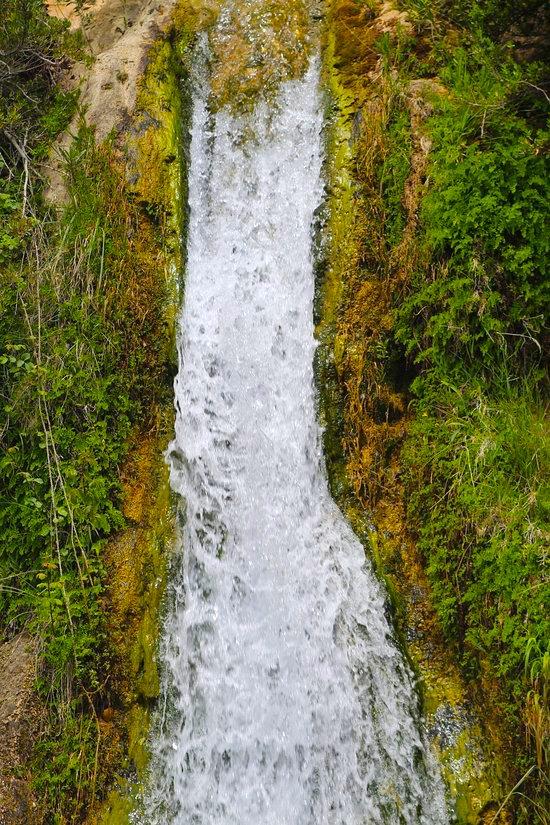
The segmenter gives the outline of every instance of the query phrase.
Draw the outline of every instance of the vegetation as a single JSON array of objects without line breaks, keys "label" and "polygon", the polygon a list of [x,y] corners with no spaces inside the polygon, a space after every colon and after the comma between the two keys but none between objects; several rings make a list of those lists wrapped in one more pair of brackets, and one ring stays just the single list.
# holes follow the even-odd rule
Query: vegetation
[{"label": "vegetation", "polygon": [[528,780],[506,803],[521,822],[544,821],[544,801],[548,780],[548,681],[550,677],[548,557],[548,430],[546,420],[547,378],[544,368],[545,334],[544,319],[548,309],[548,75],[541,58],[545,16],[541,2],[504,3],[404,0],[392,31],[378,27],[376,2],[336,2],[331,5],[336,67],[353,92],[356,106],[369,108],[355,133],[353,232],[347,235],[342,297],[335,331],[334,360],[341,395],[346,474],[361,502],[376,512],[382,502],[402,500],[432,586],[434,603],[448,639],[454,643],[466,677],[492,693],[515,752],[516,781],[528,772]]},{"label": "vegetation", "polygon": [[33,198],[40,179],[38,163],[45,158],[52,139],[70,120],[75,110],[75,94],[61,92],[56,83],[69,55],[75,56],[80,52],[75,38],[69,36],[63,23],[48,17],[42,0],[5,0],[0,11],[0,213],[2,220],[0,235],[0,266],[4,267],[9,261],[17,259],[20,255],[32,223],[29,219],[33,209]]},{"label": "vegetation", "polygon": [[[467,49],[459,42],[438,70],[447,93],[434,101],[434,112],[425,125],[433,143],[428,172],[432,183],[422,202],[420,239],[425,265],[413,270],[403,305],[396,311],[395,336],[419,370],[411,388],[416,416],[403,454],[409,497],[408,509],[432,580],[438,611],[448,634],[458,642],[464,665],[476,673],[487,657],[509,696],[505,709],[512,727],[517,727],[517,714],[522,714],[541,774],[548,770],[548,724],[547,689],[550,630],[547,572],[549,439],[545,419],[546,376],[543,370],[544,322],[549,302],[548,240],[548,128],[543,114],[547,104],[542,66],[520,66],[481,30],[470,29],[465,36]],[[501,24],[510,24],[501,7]]]},{"label": "vegetation", "polygon": [[[97,770],[93,759],[85,758],[66,737],[82,736],[81,748],[95,748],[95,737],[90,730],[105,675],[103,623],[100,601],[103,577],[101,553],[106,535],[124,524],[118,506],[118,468],[126,450],[131,427],[153,411],[161,393],[169,386],[163,326],[164,285],[159,277],[151,227],[124,195],[124,185],[109,148],[96,149],[85,130],[69,156],[71,202],[59,226],[35,225],[19,266],[8,269],[2,296],[9,308],[2,331],[4,386],[2,478],[2,577],[10,581],[1,598],[8,631],[27,625],[42,640],[43,688],[54,713],[48,741],[41,744],[39,754],[55,767],[37,778],[54,810],[63,791],[78,785],[82,793],[73,800],[78,810],[95,776],[81,776],[82,769]],[[67,751],[75,756],[60,771]]]},{"label": "vegetation", "polygon": [[[336,221],[332,227],[343,283],[334,337],[334,365],[343,413],[328,424],[343,437],[347,476],[359,501],[371,508],[400,496],[425,563],[438,615],[469,679],[491,691],[512,743],[517,781],[529,777],[506,802],[521,822],[544,821],[544,791],[548,776],[550,650],[548,580],[549,455],[544,317],[548,307],[548,80],[540,43],[546,19],[540,1],[401,0],[402,15],[392,30],[376,27],[376,0],[333,0],[330,21],[340,76],[354,81],[350,109],[368,111],[354,123],[355,178],[343,197],[353,230],[339,235]],[[48,822],[79,821],[111,766],[101,750],[98,718],[106,701],[109,651],[105,641],[103,552],[108,535],[121,527],[119,471],[133,430],[153,425],[171,376],[162,269],[168,204],[152,171],[148,184],[161,193],[129,192],[114,141],[98,148],[84,126],[67,159],[69,201],[60,217],[43,203],[41,167],[53,140],[77,112],[76,95],[60,90],[58,80],[68,58],[82,55],[80,41],[45,11],[43,0],[3,0],[0,11],[0,601],[4,639],[28,627],[41,641],[40,689],[49,709],[48,723],[34,756],[35,785]],[[188,22],[194,10],[185,6],[180,23],[192,32],[209,21]]]},{"label": "vegetation", "polygon": [[33,771],[36,791],[48,822],[77,821],[90,805],[111,765],[100,747],[98,716],[106,700],[109,650],[105,642],[103,550],[108,535],[121,527],[119,469],[135,427],[154,427],[157,407],[171,392],[172,356],[166,318],[166,288],[163,257],[163,218],[153,206],[130,198],[114,145],[95,146],[92,132],[83,126],[67,157],[68,202],[60,217],[43,203],[40,166],[54,138],[76,112],[76,95],[59,90],[58,77],[68,54],[78,54],[79,46],[63,24],[47,16],[42,0],[7,0],[0,11],[0,263],[2,275],[0,286],[0,498],[0,605],[5,638],[27,627],[41,642],[40,690],[49,710],[47,724],[35,753]]}]

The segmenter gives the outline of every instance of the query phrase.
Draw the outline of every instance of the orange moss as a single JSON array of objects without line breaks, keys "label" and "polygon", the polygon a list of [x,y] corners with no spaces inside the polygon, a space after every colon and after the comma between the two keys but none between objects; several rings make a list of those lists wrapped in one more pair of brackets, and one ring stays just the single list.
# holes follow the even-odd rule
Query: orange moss
[{"label": "orange moss", "polygon": [[[146,763],[146,736],[150,702],[159,695],[159,679],[156,659],[158,640],[158,614],[165,584],[167,558],[174,528],[168,480],[168,469],[162,458],[167,439],[165,420],[164,431],[146,433],[136,432],[121,474],[123,489],[123,511],[129,525],[109,541],[104,552],[107,585],[103,604],[109,648],[108,678],[103,695],[104,706],[98,716],[99,736],[98,762],[101,766],[101,776],[113,778],[128,762],[141,773]],[[104,810],[100,803],[88,812],[86,822],[90,825],[102,821]]]},{"label": "orange moss", "polygon": [[356,3],[351,0],[336,0],[329,5],[329,15],[330,27],[335,39],[335,47],[336,67],[342,75],[344,80],[351,80],[354,86],[368,80],[369,74],[378,65],[378,54],[373,47],[380,34],[376,26],[371,24],[376,20],[376,2],[362,4]]},{"label": "orange moss", "polygon": [[[383,69],[381,54],[373,46],[384,33],[397,40],[403,31],[409,36],[412,27],[405,13],[394,10],[389,3],[356,4],[347,0],[335,0],[330,6],[329,25],[334,41],[334,66],[346,90],[350,90],[360,117],[355,123],[353,172],[356,204],[352,232],[356,242],[346,245],[347,259],[344,264],[338,263],[344,285],[341,308],[336,323],[336,337],[339,353],[336,364],[340,380],[345,388],[344,449],[347,459],[347,474],[356,494],[365,506],[373,504],[385,491],[388,461],[406,433],[405,413],[407,401],[403,394],[396,391],[384,372],[384,343],[392,329],[396,297],[403,295],[420,255],[416,239],[418,205],[421,199],[430,143],[424,134],[422,124],[430,109],[424,98],[432,85],[430,81],[417,81],[407,89],[400,88],[393,75]],[[406,225],[401,242],[393,249],[389,248],[385,232],[385,212],[378,172],[389,152],[388,124],[395,106],[405,106],[410,113],[412,142],[411,171],[403,192]]]},{"label": "orange moss", "polygon": [[222,16],[211,34],[213,65],[211,84],[215,105],[219,107],[227,104],[236,110],[252,106],[259,95],[271,94],[283,81],[303,75],[307,67],[311,50],[309,9],[306,0],[238,0],[227,8],[227,13]]},{"label": "orange moss", "polygon": [[136,659],[135,650],[144,613],[158,607],[160,600],[159,588],[162,584],[164,572],[163,545],[170,534],[171,520],[165,493],[159,498],[159,491],[167,482],[167,471],[161,453],[166,444],[166,436],[138,433],[121,475],[124,493],[123,512],[129,523],[126,529],[108,543],[105,554],[108,584],[105,611],[108,630],[114,653],[110,670],[110,687],[114,695],[112,705],[126,707],[134,701],[151,698],[151,686],[139,685],[139,673],[143,669],[145,652],[141,650]]},{"label": "orange moss", "polygon": [[363,215],[359,229],[361,239],[355,266],[347,268],[343,305],[337,324],[337,337],[347,343],[337,367],[340,378],[345,387],[346,410],[344,438],[348,475],[356,493],[365,505],[377,499],[384,486],[384,465],[389,443],[397,443],[405,433],[401,419],[405,408],[405,399],[388,384],[377,349],[393,325],[393,304],[396,292],[402,289],[402,272],[391,267],[384,237],[384,210],[375,169],[385,155],[384,131],[389,105],[386,97],[392,93],[381,83],[382,96],[370,103],[368,117],[363,118],[356,146],[356,173]]},{"label": "orange moss", "polygon": [[[128,523],[126,528],[109,540],[103,553],[106,587],[103,605],[106,627],[108,659],[107,665],[108,679],[102,689],[96,720],[98,731],[98,783],[102,790],[128,760],[140,769],[145,765],[144,745],[150,701],[158,695],[159,681],[156,663],[158,613],[164,588],[166,553],[173,531],[167,473],[163,455],[171,429],[172,413],[167,366],[172,357],[173,331],[168,310],[174,296],[169,284],[169,268],[175,252],[169,242],[170,197],[162,155],[149,153],[150,176],[158,185],[154,201],[149,201],[137,185],[134,189],[134,198],[130,197],[122,160],[123,152],[102,144],[94,149],[92,162],[99,165],[102,199],[110,209],[110,223],[120,243],[113,268],[114,277],[105,289],[106,309],[112,304],[127,325],[121,361],[137,359],[142,366],[139,403],[143,412],[143,427],[135,432],[128,446],[128,456],[120,475],[123,492],[123,513]],[[87,820],[91,825],[97,821],[101,807],[98,803],[89,810]],[[155,146],[154,141],[145,146],[138,143],[137,168],[145,150]],[[140,716],[139,732],[131,729],[137,712]],[[150,217],[146,209],[152,202],[156,211]]]}]

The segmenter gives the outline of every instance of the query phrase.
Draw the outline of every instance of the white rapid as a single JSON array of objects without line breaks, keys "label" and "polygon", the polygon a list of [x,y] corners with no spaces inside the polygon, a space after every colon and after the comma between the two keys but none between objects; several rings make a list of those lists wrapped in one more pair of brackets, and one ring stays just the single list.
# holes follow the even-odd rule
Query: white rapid
[{"label": "white rapid", "polygon": [[313,65],[304,79],[287,83],[273,103],[259,103],[253,114],[236,117],[224,110],[211,117],[200,92],[196,92],[191,146],[189,247],[185,296],[180,323],[176,437],[170,453],[173,488],[182,496],[181,561],[164,641],[165,706],[154,737],[151,785],[137,822],[186,825],[362,825],[366,823],[420,823],[438,825],[448,822],[442,785],[421,737],[411,676],[394,642],[385,615],[383,593],[360,544],[329,495],[317,420],[313,371],[314,343],[312,313],[314,283],[311,246],[311,219],[322,198],[322,116],[317,67]]}]

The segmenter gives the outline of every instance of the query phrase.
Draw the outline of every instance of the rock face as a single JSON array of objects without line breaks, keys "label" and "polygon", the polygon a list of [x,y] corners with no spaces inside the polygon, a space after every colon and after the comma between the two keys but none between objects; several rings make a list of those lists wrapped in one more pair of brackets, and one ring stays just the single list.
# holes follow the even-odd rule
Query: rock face
[{"label": "rock face", "polygon": [[98,141],[105,138],[112,129],[120,125],[132,112],[136,102],[137,82],[143,71],[147,50],[167,19],[176,0],[167,0],[162,4],[155,0],[103,0],[95,6],[89,20],[84,16],[82,29],[91,51],[96,58],[90,69],[86,70],[82,82],[81,101],[86,113],[86,121],[95,127]]},{"label": "rock face", "polygon": [[34,688],[36,672],[36,642],[27,633],[22,633],[13,639],[0,645],[0,825],[33,825],[40,822],[38,807],[30,789],[28,763],[33,744],[39,732],[43,715],[42,709]]},{"label": "rock face", "polygon": [[[135,107],[139,79],[145,69],[148,50],[168,22],[177,0],[106,0],[97,0],[92,4],[85,3],[81,11],[77,11],[74,4],[56,0],[50,0],[48,7],[51,14],[69,20],[72,29],[80,28],[93,59],[91,66],[84,63],[74,65],[66,81],[71,88],[80,88],[80,101],[86,123],[95,128],[97,141],[101,141],[128,121]],[[65,194],[65,183],[63,173],[63,153],[67,150],[78,127],[76,118],[58,143],[46,171],[49,181],[47,196],[54,203],[62,202]]]}]

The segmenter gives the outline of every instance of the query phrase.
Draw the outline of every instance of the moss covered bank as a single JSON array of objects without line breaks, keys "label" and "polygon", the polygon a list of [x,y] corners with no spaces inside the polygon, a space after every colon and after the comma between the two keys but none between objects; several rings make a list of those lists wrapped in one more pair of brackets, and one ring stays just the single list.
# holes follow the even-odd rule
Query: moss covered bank
[{"label": "moss covered bank", "polygon": [[[324,39],[324,84],[327,95],[327,199],[319,243],[316,318],[319,340],[318,371],[329,473],[334,495],[365,542],[386,585],[398,632],[418,675],[429,731],[441,759],[459,822],[546,821],[548,708],[547,627],[543,605],[549,602],[544,549],[548,525],[537,502],[544,497],[545,479],[536,451],[549,448],[540,423],[544,414],[544,381],[536,332],[524,333],[529,300],[510,262],[516,254],[528,261],[521,277],[540,284],[539,262],[527,224],[513,223],[511,215],[522,213],[537,225],[545,210],[538,188],[547,173],[537,147],[544,142],[544,67],[522,61],[503,40],[516,38],[529,19],[525,9],[503,8],[498,23],[482,3],[467,9],[459,4],[336,2],[328,3]],[[529,181],[531,202],[524,205],[497,170],[517,151],[519,173]],[[513,408],[532,435],[524,438],[506,423]],[[522,118],[517,113],[519,89],[536,76],[543,85],[522,96]],[[529,291],[538,312],[545,303]],[[485,169],[493,176],[488,195]],[[498,321],[489,307],[499,305]],[[522,504],[530,494],[533,510]]]},{"label": "moss covered bank", "polygon": [[[200,12],[174,6],[171,19],[163,15],[163,29],[142,26],[140,36],[131,40],[131,23],[139,27],[147,2],[132,8],[121,30],[111,31],[105,15],[117,10],[100,3],[95,18],[86,17],[85,34],[96,55],[92,61],[78,33],[71,33],[63,20],[49,18],[41,1],[27,6],[14,0],[0,17],[0,35],[43,59],[44,77],[37,79],[35,59],[21,75],[28,88],[10,102],[12,125],[0,133],[5,164],[1,194],[10,220],[3,224],[1,302],[12,311],[4,316],[1,331],[3,393],[8,402],[2,413],[3,497],[11,503],[1,511],[3,547],[1,556],[3,632],[6,643],[25,626],[37,642],[37,690],[42,709],[24,746],[30,773],[16,786],[25,807],[2,795],[1,814],[23,822],[14,809],[32,811],[32,822],[101,822],[106,815],[102,803],[118,776],[132,783],[145,767],[148,713],[158,693],[157,650],[159,615],[173,530],[173,515],[163,454],[173,427],[172,381],[175,369],[175,318],[181,295],[187,201],[188,50],[201,20]],[[61,169],[54,168],[56,209],[44,201],[42,181],[53,137],[71,120]],[[121,93],[129,108],[91,105],[94,88],[103,82],[107,101]],[[40,83],[44,110],[26,110],[30,84]],[[78,107],[78,89],[65,91],[69,73],[80,86],[86,109]],[[2,766],[8,777],[20,757]],[[67,53],[77,62],[67,70]],[[9,551],[17,535],[18,554]],[[64,87],[56,83],[64,70]],[[113,49],[121,59],[112,64]]]}]

